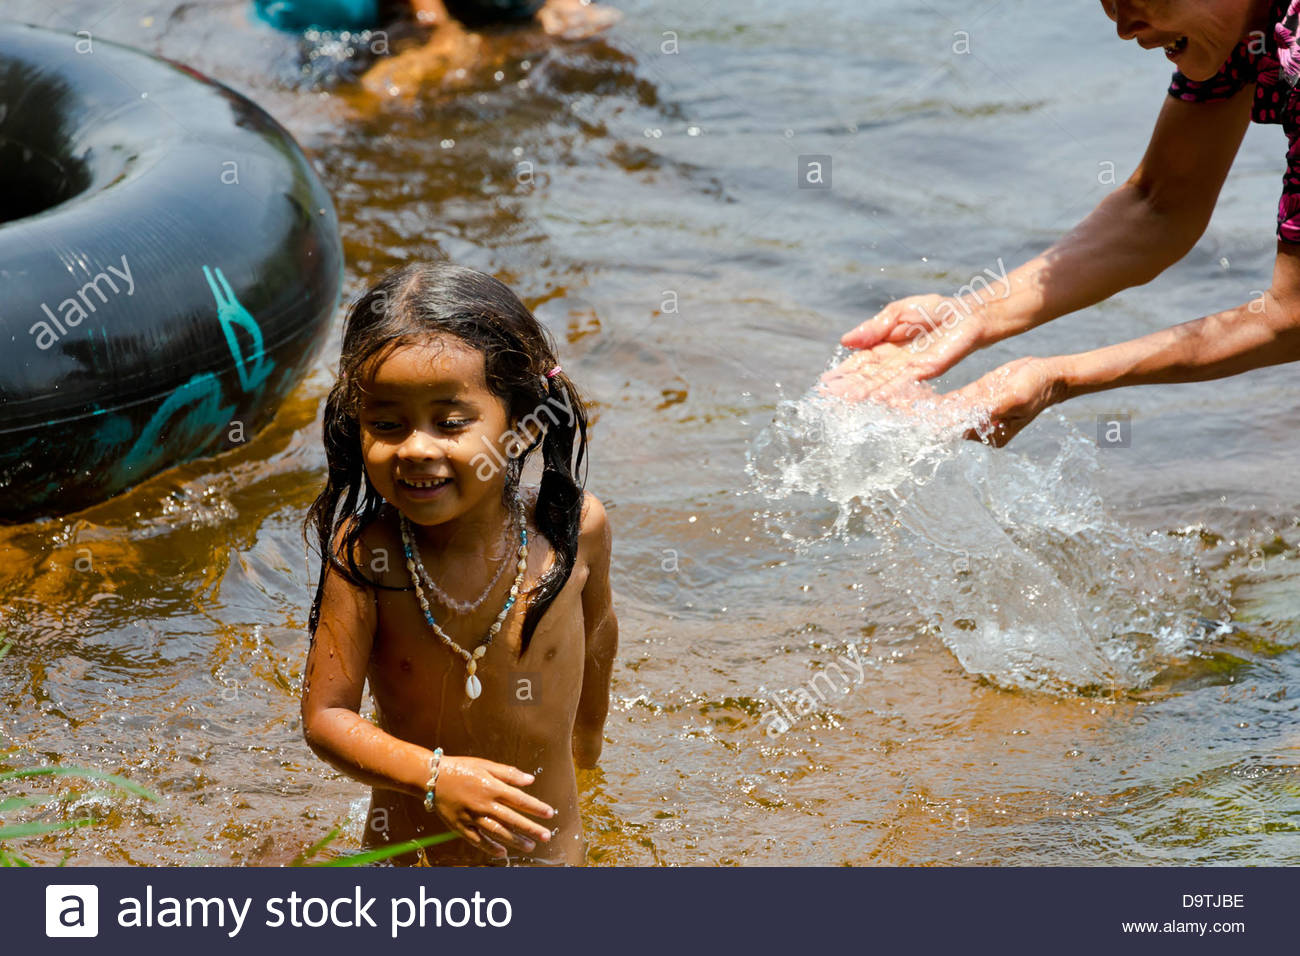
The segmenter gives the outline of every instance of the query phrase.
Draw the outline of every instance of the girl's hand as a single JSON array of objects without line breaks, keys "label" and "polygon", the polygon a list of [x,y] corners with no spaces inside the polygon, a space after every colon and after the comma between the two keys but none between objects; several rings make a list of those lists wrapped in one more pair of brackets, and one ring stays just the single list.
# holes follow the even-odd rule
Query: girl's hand
[{"label": "girl's hand", "polygon": [[975,407],[987,412],[993,425],[992,432],[981,436],[974,429],[966,433],[968,439],[986,441],[999,448],[1004,446],[1043,410],[1063,398],[1063,385],[1054,360],[1028,357],[1015,360],[989,373],[973,383],[944,397],[945,401],[961,407],[962,411]]},{"label": "girl's hand", "polygon": [[869,320],[842,337],[841,342],[844,346],[863,350],[823,376],[822,385],[830,393],[851,401],[885,398],[895,389],[939,376],[980,346],[980,312],[957,298],[928,294],[908,297],[891,303]]},{"label": "girl's hand", "polygon": [[554,818],[555,809],[517,788],[534,783],[534,776],[513,767],[478,758],[444,756],[441,760],[435,792],[435,808],[444,821],[472,845],[493,856],[505,857],[508,845],[530,853],[538,841],[549,842],[551,830],[521,815],[525,813],[544,819]]}]

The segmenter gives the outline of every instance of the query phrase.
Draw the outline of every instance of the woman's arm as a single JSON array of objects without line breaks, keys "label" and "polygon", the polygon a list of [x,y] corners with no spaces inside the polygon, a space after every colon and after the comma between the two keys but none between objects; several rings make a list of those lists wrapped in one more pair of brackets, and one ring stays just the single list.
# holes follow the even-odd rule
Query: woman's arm
[{"label": "woman's arm", "polygon": [[1091,306],[1127,288],[1148,283],[1187,254],[1203,234],[1248,125],[1255,87],[1252,83],[1229,100],[1190,103],[1167,96],[1145,155],[1128,181],[1108,195],[1086,219],[1043,254],[1009,274],[1010,295],[984,305],[980,346],[988,345],[1074,311]]},{"label": "woman's arm", "polygon": [[994,445],[1004,445],[1048,406],[1078,395],[1136,385],[1201,381],[1231,376],[1258,368],[1300,360],[1300,246],[1279,241],[1271,290],[1250,303],[1120,344],[1074,355],[1014,360],[946,398],[978,407],[987,412],[994,427],[988,438]]},{"label": "woman's arm", "polygon": [[898,300],[841,339],[844,346],[862,349],[824,379],[830,390],[852,400],[872,397],[892,383],[936,378],[974,351],[1100,301],[1128,287],[1146,283],[1185,255],[1203,233],[1249,122],[1254,88],[1251,84],[1226,101],[1186,102],[1167,96],[1145,155],[1131,178],[1105,198],[1087,218],[1047,251],[1008,274],[1005,287],[955,298],[927,294]]},{"label": "woman's arm", "polygon": [[588,577],[581,595],[586,635],[586,653],[582,689],[575,720],[572,746],[575,762],[579,767],[590,768],[598,763],[603,745],[603,729],[608,710],[611,678],[618,640],[618,623],[613,609],[610,570],[612,534],[604,508],[594,497],[587,495],[583,516],[582,539],[583,549],[588,555]]},{"label": "woman's arm", "polygon": [[1120,344],[1054,360],[1057,380],[1061,383],[1061,400],[1103,390],[1134,385],[1202,381],[1231,376],[1258,368],[1300,360],[1300,246],[1279,241],[1272,288],[1256,301]]}]

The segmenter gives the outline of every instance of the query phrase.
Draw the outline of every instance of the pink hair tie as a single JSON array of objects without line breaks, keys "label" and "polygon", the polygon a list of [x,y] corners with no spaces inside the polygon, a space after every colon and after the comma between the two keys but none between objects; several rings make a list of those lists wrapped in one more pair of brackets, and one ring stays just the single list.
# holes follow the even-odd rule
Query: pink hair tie
[{"label": "pink hair tie", "polygon": [[545,376],[547,380],[554,378],[555,375],[559,374],[562,370],[561,366],[557,365],[548,372],[547,372]]}]

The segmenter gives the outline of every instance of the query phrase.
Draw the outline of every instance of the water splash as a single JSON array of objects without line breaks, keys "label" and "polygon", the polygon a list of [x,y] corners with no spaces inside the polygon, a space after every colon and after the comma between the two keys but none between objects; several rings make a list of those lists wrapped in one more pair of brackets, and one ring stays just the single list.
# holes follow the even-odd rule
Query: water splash
[{"label": "water splash", "polygon": [[380,30],[326,30],[311,27],[303,32],[299,40],[296,76],[285,74],[284,79],[291,84],[310,89],[332,89],[341,85],[355,82],[378,57],[388,51],[390,39],[387,32]]},{"label": "water splash", "polygon": [[[780,533],[801,551],[832,542],[861,552],[864,569],[906,600],[968,670],[1006,686],[1051,690],[1104,686],[1141,687],[1173,658],[1192,652],[1214,626],[1203,614],[1221,612],[1222,601],[1196,564],[1191,541],[1131,528],[1108,513],[1096,486],[1096,446],[1058,415],[1042,416],[1031,437],[1018,438],[1017,447],[997,450],[961,438],[978,420],[956,421],[934,403],[903,412],[873,403],[854,404],[813,394],[780,402],[775,419],[750,445],[747,469],[759,490],[786,512]],[[833,520],[809,521],[818,504],[834,508]]]}]

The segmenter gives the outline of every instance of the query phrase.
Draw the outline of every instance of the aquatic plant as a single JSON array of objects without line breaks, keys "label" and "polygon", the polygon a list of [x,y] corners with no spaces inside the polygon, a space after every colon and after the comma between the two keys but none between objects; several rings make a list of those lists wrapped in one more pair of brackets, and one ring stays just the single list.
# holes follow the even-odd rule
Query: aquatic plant
[{"label": "aquatic plant", "polygon": [[340,832],[340,826],[335,826],[326,836],[298,855],[289,865],[293,866],[338,867],[360,866],[383,861],[393,857],[460,838],[459,833],[445,833],[419,838],[315,863],[307,862],[336,839]]},{"label": "aquatic plant", "polygon": [[[95,825],[99,820],[90,814],[67,819],[6,822],[5,814],[37,808],[47,812],[59,805],[82,800],[92,801],[112,799],[118,795],[115,790],[68,790],[61,793],[0,798],[0,866],[30,867],[32,863],[10,847],[7,843],[45,835],[49,833]],[[444,833],[317,862],[309,862],[334,841],[342,830],[336,825],[323,838],[301,852],[291,861],[290,866],[344,867],[366,865],[457,839],[460,834]],[[70,777],[107,783],[135,797],[161,803],[162,797],[143,787],[119,776],[84,767],[45,766],[0,772],[0,782],[41,777]],[[65,865],[70,854],[66,851],[59,865]],[[7,647],[0,642],[0,657]],[[9,756],[15,752],[11,749],[2,755]]]},{"label": "aquatic plant", "polygon": [[[82,800],[112,799],[117,794],[110,790],[84,791],[72,790],[64,792],[27,797],[11,797],[0,799],[0,866],[31,866],[32,864],[8,846],[8,841],[28,839],[53,832],[93,825],[99,822],[92,814],[63,820],[41,820],[7,823],[3,815],[38,807],[51,810],[58,804]],[[151,791],[119,776],[81,767],[46,766],[0,772],[0,782],[38,777],[68,777],[105,782],[134,796],[159,803],[163,799]],[[66,852],[59,865],[66,863],[68,856]]]}]

